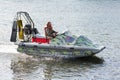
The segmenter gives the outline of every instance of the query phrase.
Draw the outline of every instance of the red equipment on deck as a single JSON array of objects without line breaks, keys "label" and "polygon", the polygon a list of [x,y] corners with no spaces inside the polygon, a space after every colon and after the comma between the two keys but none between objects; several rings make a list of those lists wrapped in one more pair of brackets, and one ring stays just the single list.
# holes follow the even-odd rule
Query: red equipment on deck
[{"label": "red equipment on deck", "polygon": [[48,45],[50,40],[45,38],[39,38],[33,37],[32,40],[32,42],[43,43],[48,43]]}]

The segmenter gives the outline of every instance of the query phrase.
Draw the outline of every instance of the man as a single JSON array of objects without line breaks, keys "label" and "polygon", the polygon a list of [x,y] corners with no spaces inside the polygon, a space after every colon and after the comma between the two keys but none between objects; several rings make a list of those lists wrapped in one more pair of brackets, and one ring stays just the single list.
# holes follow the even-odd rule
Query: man
[{"label": "man", "polygon": [[46,39],[47,38],[55,38],[56,37],[58,32],[57,32],[53,30],[51,22],[48,22],[46,27],[44,28],[45,32]]}]

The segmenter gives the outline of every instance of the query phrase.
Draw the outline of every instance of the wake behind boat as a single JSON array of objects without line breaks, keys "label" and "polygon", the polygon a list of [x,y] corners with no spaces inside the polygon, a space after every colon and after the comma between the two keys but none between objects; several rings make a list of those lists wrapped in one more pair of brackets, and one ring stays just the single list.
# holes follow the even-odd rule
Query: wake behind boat
[{"label": "wake behind boat", "polygon": [[12,32],[10,41],[13,42],[14,42],[18,45],[18,49],[16,49],[20,52],[32,55],[43,56],[48,56],[65,57],[81,57],[92,56],[102,51],[102,50],[106,48],[104,46],[100,46],[96,44],[95,44],[90,40],[86,37],[81,35],[82,36],[77,37],[77,36],[71,34],[70,31],[67,31],[63,33],[59,34],[57,34],[57,36],[53,38],[49,38],[45,35],[46,36],[42,36],[34,26],[34,24],[32,20],[27,12],[17,12],[17,14],[13,22]]}]

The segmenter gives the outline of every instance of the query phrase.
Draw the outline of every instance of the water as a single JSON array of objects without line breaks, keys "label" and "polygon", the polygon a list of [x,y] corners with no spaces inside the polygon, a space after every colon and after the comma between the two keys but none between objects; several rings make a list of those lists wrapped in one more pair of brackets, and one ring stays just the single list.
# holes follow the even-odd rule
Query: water
[{"label": "water", "polygon": [[[120,1],[118,0],[43,0],[26,0],[22,1],[16,0],[0,0],[0,35],[0,78],[3,80],[119,80],[120,78],[120,57],[119,59],[120,53],[120,34],[120,26],[119,28],[120,22]],[[26,11],[30,13],[30,15],[35,23],[36,26],[39,30],[41,34],[44,33],[43,28],[48,21],[51,21],[55,29],[56,30],[60,32],[60,33],[66,30],[70,30],[73,34],[77,35],[81,34],[86,36],[97,43],[98,43],[107,47],[105,50],[100,53],[96,55],[98,57],[89,58],[67,59],[61,59],[45,58],[40,58],[19,53],[16,51],[17,47],[12,43],[9,42],[11,32],[12,22],[15,15],[17,11]]]}]

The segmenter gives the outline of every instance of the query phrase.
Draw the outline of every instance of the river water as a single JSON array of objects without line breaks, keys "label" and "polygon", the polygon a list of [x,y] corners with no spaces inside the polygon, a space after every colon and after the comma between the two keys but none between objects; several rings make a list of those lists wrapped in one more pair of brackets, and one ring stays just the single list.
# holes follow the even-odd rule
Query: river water
[{"label": "river water", "polygon": [[[3,80],[120,80],[120,26],[120,1],[118,0],[22,0],[0,0],[0,54],[0,79]],[[106,46],[106,49],[98,54],[94,57],[88,58],[66,59],[40,57],[30,56],[27,55],[16,51],[17,48],[18,47],[9,41],[10,39],[12,23],[17,11],[24,11],[28,12],[35,23],[35,25],[39,30],[41,34],[45,32],[44,31],[43,28],[48,21],[51,21],[55,29],[56,30],[60,33],[61,33],[67,30],[70,30],[73,34],[78,35],[84,35],[86,36],[93,41],[94,41],[99,44],[102,45]]]}]

